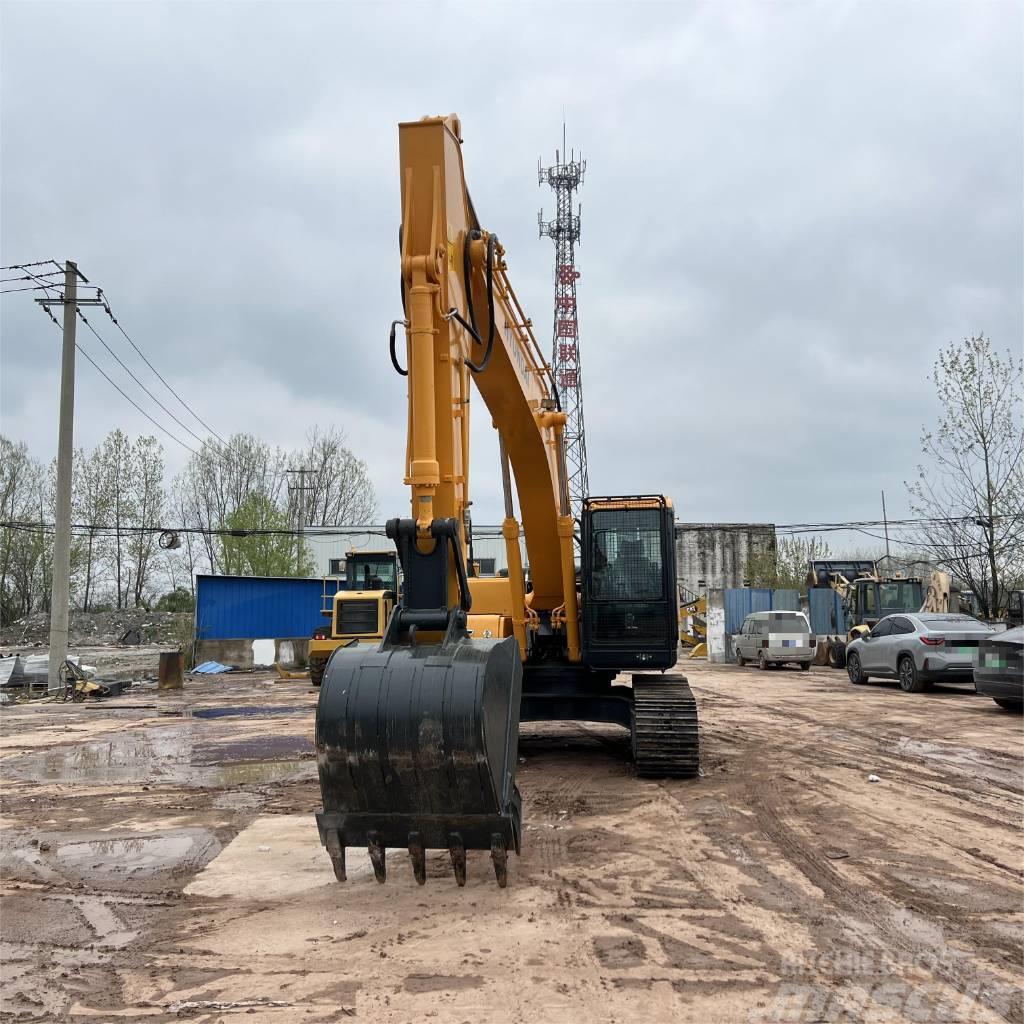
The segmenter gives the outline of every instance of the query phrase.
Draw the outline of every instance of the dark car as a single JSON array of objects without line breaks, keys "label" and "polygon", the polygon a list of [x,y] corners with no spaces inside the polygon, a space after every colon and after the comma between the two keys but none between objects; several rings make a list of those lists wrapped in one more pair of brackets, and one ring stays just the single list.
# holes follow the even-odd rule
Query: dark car
[{"label": "dark car", "polygon": [[974,670],[974,683],[977,693],[991,697],[1000,707],[1020,712],[1024,709],[1024,627],[1017,627],[988,636],[980,642],[978,662]]}]

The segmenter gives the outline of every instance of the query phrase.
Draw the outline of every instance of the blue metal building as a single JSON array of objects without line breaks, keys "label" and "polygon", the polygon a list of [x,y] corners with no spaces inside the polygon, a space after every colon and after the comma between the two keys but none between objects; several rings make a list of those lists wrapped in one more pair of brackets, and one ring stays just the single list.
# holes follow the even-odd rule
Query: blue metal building
[{"label": "blue metal building", "polygon": [[276,639],[309,638],[315,629],[324,622],[321,613],[325,584],[329,595],[334,595],[340,581],[323,579],[198,575],[196,579],[196,612],[195,633],[196,641],[226,639]]}]

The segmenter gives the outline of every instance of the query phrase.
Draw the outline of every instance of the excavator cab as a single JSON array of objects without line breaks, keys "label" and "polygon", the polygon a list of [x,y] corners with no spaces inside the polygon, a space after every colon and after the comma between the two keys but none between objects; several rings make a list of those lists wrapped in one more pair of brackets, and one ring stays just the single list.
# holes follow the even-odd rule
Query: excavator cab
[{"label": "excavator cab", "polygon": [[674,516],[671,504],[662,496],[627,498],[588,498],[583,506],[582,531],[583,644],[587,665],[595,670],[668,669],[675,665],[678,656]]}]

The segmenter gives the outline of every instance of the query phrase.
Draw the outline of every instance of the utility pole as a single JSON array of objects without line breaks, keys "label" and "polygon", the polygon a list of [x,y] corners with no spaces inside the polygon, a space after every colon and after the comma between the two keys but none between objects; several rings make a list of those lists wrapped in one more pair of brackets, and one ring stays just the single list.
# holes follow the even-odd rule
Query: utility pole
[{"label": "utility pole", "polygon": [[312,470],[306,467],[286,470],[287,474],[297,474],[300,481],[298,485],[288,484],[289,494],[293,489],[298,493],[296,556],[296,575],[301,575],[302,556],[304,549],[305,510],[305,493],[308,488],[305,484],[305,477],[307,473],[312,473]]},{"label": "utility pole", "polygon": [[[101,305],[101,300],[94,298],[78,300],[78,279],[88,284],[88,280],[79,271],[75,262],[68,260],[65,264],[64,290],[60,303],[63,309],[63,334],[58,436],[55,524],[52,575],[48,672],[48,693],[59,688],[59,671],[68,654],[70,587],[71,495],[72,481],[76,330],[78,305]],[[47,299],[36,299],[47,308],[55,303]]]}]

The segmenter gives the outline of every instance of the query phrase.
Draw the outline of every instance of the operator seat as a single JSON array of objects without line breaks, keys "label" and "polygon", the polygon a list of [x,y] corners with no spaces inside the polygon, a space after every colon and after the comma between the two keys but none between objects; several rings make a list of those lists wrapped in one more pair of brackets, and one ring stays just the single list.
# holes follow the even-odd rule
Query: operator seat
[{"label": "operator seat", "polygon": [[661,593],[661,579],[659,571],[654,564],[644,553],[642,540],[637,539],[623,540],[616,557],[609,567],[606,576],[606,593],[602,595],[612,599],[624,600],[629,599],[657,598]]}]

